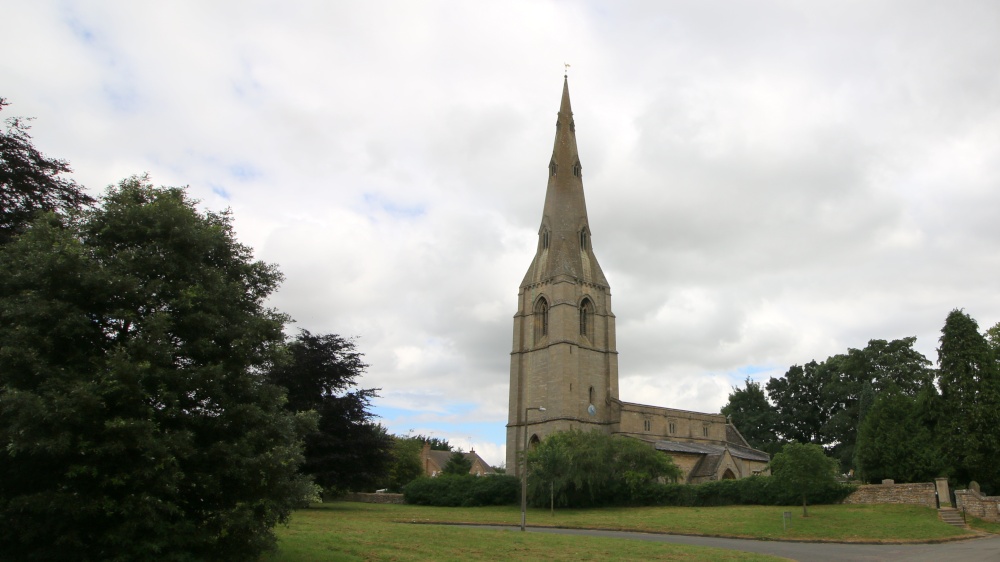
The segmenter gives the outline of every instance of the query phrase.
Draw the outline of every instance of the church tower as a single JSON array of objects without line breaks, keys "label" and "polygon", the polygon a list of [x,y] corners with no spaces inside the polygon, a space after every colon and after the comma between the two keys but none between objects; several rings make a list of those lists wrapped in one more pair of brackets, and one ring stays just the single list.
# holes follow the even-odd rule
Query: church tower
[{"label": "church tower", "polygon": [[509,471],[520,474],[519,454],[528,446],[554,432],[572,429],[611,431],[621,415],[613,405],[618,402],[618,368],[615,334],[615,318],[611,310],[611,295],[609,285],[594,254],[583,189],[582,167],[578,152],[567,81],[565,77],[552,155],[548,165],[548,181],[536,252],[519,289],[517,312],[514,317],[513,346],[511,357],[506,462]]}]

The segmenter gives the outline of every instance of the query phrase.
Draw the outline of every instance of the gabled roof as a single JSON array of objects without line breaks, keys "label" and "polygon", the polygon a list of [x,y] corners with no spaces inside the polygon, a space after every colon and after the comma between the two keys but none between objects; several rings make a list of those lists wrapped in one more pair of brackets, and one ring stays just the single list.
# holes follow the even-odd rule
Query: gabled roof
[{"label": "gabled roof", "polygon": [[702,458],[691,472],[689,477],[711,477],[715,475],[718,469],[720,463],[724,455],[721,453],[715,453],[706,455]]},{"label": "gabled roof", "polygon": [[[452,451],[430,450],[426,452],[427,458],[437,465],[438,469],[442,470],[448,462],[450,458],[454,453]],[[494,474],[495,472],[491,466],[487,463],[473,451],[472,452],[462,453],[464,457],[475,465],[477,461],[480,463],[485,474]]]}]

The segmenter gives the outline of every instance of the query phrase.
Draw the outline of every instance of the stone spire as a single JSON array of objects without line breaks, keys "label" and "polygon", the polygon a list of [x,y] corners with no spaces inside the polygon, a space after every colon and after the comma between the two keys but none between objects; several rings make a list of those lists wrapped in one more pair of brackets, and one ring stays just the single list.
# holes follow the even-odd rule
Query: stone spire
[{"label": "stone spire", "polygon": [[549,176],[536,254],[521,284],[522,287],[561,276],[565,276],[575,280],[607,287],[608,283],[593,253],[582,180],[582,167],[578,152],[568,86],[568,80],[565,76],[561,102],[556,125],[556,135],[552,154],[548,167]]}]

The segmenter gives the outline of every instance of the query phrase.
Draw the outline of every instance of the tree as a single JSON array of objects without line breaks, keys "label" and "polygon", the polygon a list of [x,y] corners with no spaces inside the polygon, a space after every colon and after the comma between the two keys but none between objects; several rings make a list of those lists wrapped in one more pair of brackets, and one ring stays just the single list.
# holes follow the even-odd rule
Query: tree
[{"label": "tree", "polygon": [[446,438],[430,437],[420,434],[410,437],[410,438],[414,439],[421,443],[421,445],[425,442],[429,444],[431,450],[446,451],[452,452],[453,448]]},{"label": "tree", "polygon": [[859,429],[856,454],[859,475],[863,481],[874,482],[889,478],[901,483],[930,481],[942,474],[947,467],[936,439],[935,430],[934,404],[938,399],[934,385],[928,384],[918,396],[911,396],[906,392],[890,387],[878,395]]},{"label": "tree", "polygon": [[400,492],[403,487],[424,474],[420,458],[423,442],[417,438],[393,436],[392,460],[384,487],[394,492]]},{"label": "tree", "polygon": [[821,428],[822,443],[827,449],[829,454],[840,461],[842,469],[846,472],[854,467],[855,450],[862,413],[862,400],[867,388],[873,395],[888,389],[913,397],[932,380],[930,362],[919,352],[913,349],[916,337],[909,337],[891,341],[872,339],[864,349],[849,349],[846,355],[838,355],[828,358],[821,367],[823,383],[822,390],[823,410],[828,416]]},{"label": "tree", "polygon": [[788,370],[783,378],[771,378],[766,385],[767,392],[774,404],[777,418],[777,430],[784,443],[792,441],[822,443],[823,439],[821,435],[822,429],[829,417],[823,397],[825,365],[811,361],[803,366],[794,365]]},{"label": "tree", "polygon": [[465,456],[465,454],[460,451],[455,451],[449,458],[442,470],[442,474],[459,475],[469,475],[473,465],[473,462]]},{"label": "tree", "polygon": [[79,221],[68,222],[53,214],[45,215],[0,250],[0,395],[0,543],[0,560],[250,560],[275,544],[273,530],[305,496],[311,485],[296,473],[301,457],[301,430],[309,423],[282,410],[282,390],[263,381],[259,375],[281,345],[284,316],[263,305],[282,277],[275,267],[252,259],[251,249],[236,242],[229,213],[200,213],[181,188],[153,188],[146,178],[131,178],[108,190],[98,208],[84,212]]},{"label": "tree", "polygon": [[320,486],[335,492],[340,491],[373,489],[387,478],[392,462],[393,440],[382,426],[373,422],[369,408],[371,399],[377,396],[377,389],[351,389],[367,367],[353,340],[334,334],[314,335],[304,329],[286,345],[286,355],[268,371],[269,382],[287,389],[288,400],[286,407],[293,412],[315,411],[319,416],[317,430],[306,435],[305,462],[301,470],[313,477]]},{"label": "tree", "polygon": [[789,443],[784,446],[781,452],[776,454],[772,459],[770,465],[772,476],[778,484],[794,493],[802,499],[803,511],[803,517],[808,517],[807,506],[807,500],[809,496],[814,496],[825,488],[836,483],[837,461],[826,456],[822,447],[816,444],[808,443]]},{"label": "tree", "polygon": [[574,430],[551,434],[534,449],[528,452],[528,488],[534,504],[541,505],[554,501],[560,504],[574,507],[632,502],[638,499],[637,494],[642,487],[656,482],[661,478],[675,480],[682,474],[670,457],[655,450],[647,444],[632,438],[611,436],[599,431],[584,432]]},{"label": "tree", "polygon": [[1000,487],[1000,467],[996,461],[1000,456],[1000,371],[988,341],[979,331],[977,322],[962,311],[957,309],[948,314],[940,336],[938,382],[941,392],[942,451],[955,467],[952,476],[963,482],[975,479],[988,488]]},{"label": "tree", "polygon": [[[5,120],[5,130],[0,132],[0,244],[6,244],[16,235],[24,231],[39,212],[76,210],[95,202],[76,182],[61,176],[71,171],[67,162],[46,157],[34,147],[29,131],[28,119],[13,117]],[[0,98],[0,111],[8,104],[5,99]]]},{"label": "tree", "polygon": [[775,430],[776,422],[776,410],[769,402],[761,384],[747,377],[744,388],[733,387],[733,391],[729,395],[729,402],[722,408],[721,413],[727,416],[752,447],[772,453],[776,452],[780,446],[778,437]]}]

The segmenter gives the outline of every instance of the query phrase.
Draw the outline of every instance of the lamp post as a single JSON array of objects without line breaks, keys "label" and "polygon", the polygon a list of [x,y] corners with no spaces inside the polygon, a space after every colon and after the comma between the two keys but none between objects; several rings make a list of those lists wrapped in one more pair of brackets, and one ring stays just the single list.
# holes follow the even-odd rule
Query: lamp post
[{"label": "lamp post", "polygon": [[525,532],[526,515],[527,477],[527,461],[528,417],[528,411],[535,410],[542,412],[547,410],[543,407],[526,407],[523,420],[524,426],[524,436],[522,453],[523,461],[523,468],[521,476],[521,524],[520,531]]}]

